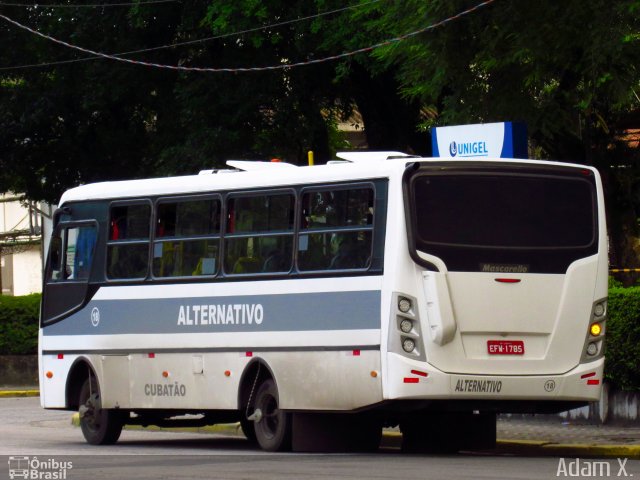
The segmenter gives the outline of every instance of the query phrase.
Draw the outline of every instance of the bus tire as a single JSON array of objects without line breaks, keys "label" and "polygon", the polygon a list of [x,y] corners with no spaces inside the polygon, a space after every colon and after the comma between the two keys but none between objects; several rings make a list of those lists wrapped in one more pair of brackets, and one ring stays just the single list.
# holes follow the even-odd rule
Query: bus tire
[{"label": "bus tire", "polygon": [[272,379],[268,379],[260,385],[256,395],[255,409],[261,411],[261,418],[254,422],[254,428],[256,439],[261,448],[266,451],[286,451],[291,449],[291,429],[292,425],[291,414],[283,411],[279,407],[279,398],[277,388],[275,383]]},{"label": "bus tire", "polygon": [[89,444],[96,445],[102,445],[113,444],[119,439],[123,426],[122,417],[121,413],[116,410],[105,409],[101,408],[101,398],[99,388],[95,378],[87,378],[81,388],[79,398],[79,402],[80,426],[84,437]]}]

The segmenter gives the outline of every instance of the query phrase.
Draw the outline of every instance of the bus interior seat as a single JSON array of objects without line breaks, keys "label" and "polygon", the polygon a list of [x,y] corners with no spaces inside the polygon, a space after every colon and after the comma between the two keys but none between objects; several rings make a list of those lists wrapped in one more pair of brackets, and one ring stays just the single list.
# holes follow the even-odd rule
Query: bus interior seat
[{"label": "bus interior seat", "polygon": [[282,251],[278,250],[274,250],[269,253],[262,267],[262,272],[282,272],[290,270],[290,264],[289,260]]},{"label": "bus interior seat", "polygon": [[252,273],[256,273],[260,272],[262,262],[258,258],[254,257],[241,257],[236,260],[233,267],[232,273],[237,274]]}]

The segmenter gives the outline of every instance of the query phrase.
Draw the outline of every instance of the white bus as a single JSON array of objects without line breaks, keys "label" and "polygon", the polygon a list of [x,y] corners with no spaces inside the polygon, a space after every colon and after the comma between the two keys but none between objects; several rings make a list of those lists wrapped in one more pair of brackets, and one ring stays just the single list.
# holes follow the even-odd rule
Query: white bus
[{"label": "white bus", "polygon": [[394,152],[339,153],[341,159],[322,166],[300,167],[284,163],[229,161],[230,170],[208,171],[192,176],[100,183],[72,188],[61,197],[46,267],[39,339],[41,400],[43,408],[79,410],[83,435],[92,444],[114,443],[125,424],[176,426],[240,422],[245,434],[266,450],[318,451],[378,448],[382,427],[400,425],[405,450],[485,448],[495,444],[495,415],[503,412],[552,413],[599,400],[603,375],[603,349],[607,304],[607,243],[602,184],[597,170],[580,165],[530,160],[452,160],[417,158]]}]

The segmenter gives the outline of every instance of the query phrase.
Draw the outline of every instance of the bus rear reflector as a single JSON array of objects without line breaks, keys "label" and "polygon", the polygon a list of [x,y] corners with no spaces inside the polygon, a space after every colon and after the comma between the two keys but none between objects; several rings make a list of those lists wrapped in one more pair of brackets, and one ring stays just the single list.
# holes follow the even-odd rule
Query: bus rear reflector
[{"label": "bus rear reflector", "polygon": [[513,284],[522,282],[521,281],[521,279],[509,278],[496,278],[495,280],[496,282]]},{"label": "bus rear reflector", "polygon": [[587,380],[587,385],[598,385],[600,384],[600,380],[598,379],[589,379],[591,380]]},{"label": "bus rear reflector", "polygon": [[361,354],[360,350],[356,349],[357,350],[353,350],[352,354],[354,355],[352,356],[360,356],[360,352]]},{"label": "bus rear reflector", "polygon": [[411,370],[411,374],[418,375],[418,376],[427,377],[429,373],[416,370]]},{"label": "bus rear reflector", "polygon": [[245,355],[247,357],[251,357],[253,356],[253,352],[246,352]]},{"label": "bus rear reflector", "polygon": [[58,354],[57,355],[57,359],[64,359],[64,354],[60,353]]},{"label": "bus rear reflector", "polygon": [[151,359],[155,358],[155,353],[148,353],[148,358],[152,358]]},{"label": "bus rear reflector", "polygon": [[404,383],[408,383],[412,384],[415,383],[419,383],[419,378],[411,377],[405,377],[404,379]]},{"label": "bus rear reflector", "polygon": [[583,374],[581,377],[581,379],[589,378],[595,376],[596,374],[596,372],[589,372],[591,373]]}]

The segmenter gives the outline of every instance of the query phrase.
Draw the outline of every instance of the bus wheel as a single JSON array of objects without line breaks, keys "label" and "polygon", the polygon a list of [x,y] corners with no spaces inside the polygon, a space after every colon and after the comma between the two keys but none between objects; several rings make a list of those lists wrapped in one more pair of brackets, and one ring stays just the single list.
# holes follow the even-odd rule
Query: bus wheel
[{"label": "bus wheel", "polygon": [[283,411],[279,408],[279,400],[277,388],[273,380],[269,379],[261,384],[256,395],[254,415],[254,427],[256,439],[262,449],[268,451],[281,451],[290,450],[291,446],[291,414]]},{"label": "bus wheel", "polygon": [[112,444],[116,442],[120,436],[123,426],[121,413],[114,410],[102,409],[101,402],[100,392],[95,378],[87,378],[84,383],[80,391],[79,402],[79,408],[80,424],[82,432],[87,442],[94,445]]}]

